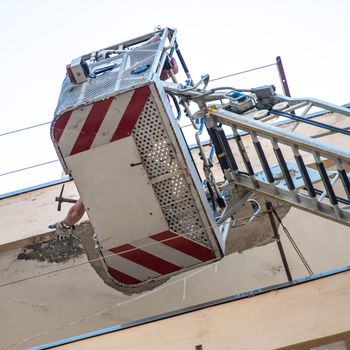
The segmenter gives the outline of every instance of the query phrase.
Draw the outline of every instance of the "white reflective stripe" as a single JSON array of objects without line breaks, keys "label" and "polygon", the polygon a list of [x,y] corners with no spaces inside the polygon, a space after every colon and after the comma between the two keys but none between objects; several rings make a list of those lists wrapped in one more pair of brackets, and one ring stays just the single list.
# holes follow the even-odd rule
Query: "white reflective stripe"
[{"label": "white reflective stripe", "polygon": [[177,266],[182,267],[189,267],[203,262],[199,260],[180,251],[159,242],[150,238],[145,238],[132,242],[132,245],[136,247],[140,247],[140,249],[146,252],[169,262]]},{"label": "white reflective stripe", "polygon": [[124,113],[133,95],[134,91],[128,92],[115,97],[112,102],[101,125],[98,131],[90,148],[96,147],[107,143],[111,140]]},{"label": "white reflective stripe", "polygon": [[59,147],[64,157],[69,156],[74,145],[79,136],[87,117],[91,110],[94,104],[90,104],[90,105],[75,109],[72,113],[64,130],[59,141]]},{"label": "white reflective stripe", "polygon": [[147,280],[151,278],[160,276],[160,274],[156,272],[125,258],[119,255],[113,253],[109,251],[103,252],[109,258],[105,258],[107,266],[109,266],[121,272],[138,280],[143,281]]}]

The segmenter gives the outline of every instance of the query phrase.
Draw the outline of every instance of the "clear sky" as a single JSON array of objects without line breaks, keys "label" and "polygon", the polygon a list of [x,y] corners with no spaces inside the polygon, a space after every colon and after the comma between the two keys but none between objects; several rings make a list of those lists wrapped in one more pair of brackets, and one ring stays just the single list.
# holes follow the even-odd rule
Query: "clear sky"
[{"label": "clear sky", "polygon": [[[195,80],[207,72],[213,78],[274,62],[279,54],[283,60],[292,96],[299,97],[314,97],[339,104],[350,102],[349,88],[350,72],[349,36],[350,32],[350,0],[266,0],[168,1],[62,0],[2,0],[0,4],[0,33],[1,53],[0,57],[1,77],[0,81],[1,113],[0,133],[48,121],[52,119],[65,71],[65,65],[78,56],[152,31],[157,25],[177,28],[179,45]],[[0,137],[0,174],[19,168],[55,159],[55,154],[49,138],[49,126],[21,133]],[[0,194],[60,177],[61,171],[58,166],[52,165],[15,175],[0,176]],[[249,87],[278,82],[278,77],[275,70],[267,69],[267,74],[257,73],[225,81],[225,85],[229,84],[236,87]]]}]

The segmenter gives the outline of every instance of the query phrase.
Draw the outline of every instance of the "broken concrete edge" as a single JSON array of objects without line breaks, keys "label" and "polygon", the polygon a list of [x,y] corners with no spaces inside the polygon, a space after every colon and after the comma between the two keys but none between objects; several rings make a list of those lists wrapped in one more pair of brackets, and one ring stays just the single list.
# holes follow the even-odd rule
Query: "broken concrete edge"
[{"label": "broken concrete edge", "polygon": [[[19,240],[10,242],[0,245],[0,254],[8,251],[25,248],[26,247],[32,244],[42,243],[56,238],[56,235],[55,230],[50,230],[50,231],[42,233],[43,234],[36,235]],[[77,228],[83,225],[83,224],[90,223],[87,221],[83,221],[85,222],[82,222],[76,226]]]},{"label": "broken concrete edge", "polygon": [[22,260],[27,261],[29,260],[52,264],[54,263],[58,264],[70,262],[70,263],[74,262],[82,256],[86,256],[84,248],[82,247],[81,240],[74,235],[70,235],[65,238],[60,240],[55,238],[50,240],[31,244],[22,249],[17,256],[17,260]]},{"label": "broken concrete edge", "polygon": [[[99,249],[96,249],[95,245],[95,241],[93,238],[94,230],[89,221],[83,221],[76,226],[73,236],[80,241],[87,258],[87,263],[89,263],[105,284],[121,292],[126,295],[131,295],[141,293],[155,288],[161,285],[167,281],[170,277],[165,277],[155,280],[150,280],[143,284],[135,286],[118,283],[110,276],[107,270],[106,265],[104,262],[105,259]],[[0,253],[22,249],[18,256],[18,260],[21,254],[28,255],[26,251],[27,249],[32,250],[34,245],[41,244],[52,241],[57,239],[55,230],[23,239],[1,245],[0,246]],[[32,258],[23,257],[24,261]]]},{"label": "broken concrete edge", "polygon": [[[101,249],[96,244],[96,240],[93,238],[94,234],[94,229],[88,220],[77,225],[72,236],[79,241],[83,248],[83,254],[86,255],[87,261],[106,285],[127,295],[139,294],[146,291],[152,290],[168,281],[170,276],[162,276],[142,282],[136,285],[128,285],[117,281],[110,276],[105,261],[106,255],[102,254]],[[37,260],[42,262],[57,263],[63,263],[70,259],[74,259],[78,257],[77,255],[65,257],[69,251],[64,252],[62,244],[69,240],[69,238],[64,241],[58,241],[55,235],[55,231],[51,231],[40,235],[7,244],[0,247],[2,251],[8,251],[16,249],[23,249],[16,258],[22,260]],[[48,255],[44,253],[48,250],[41,247],[47,242],[51,250],[49,249]],[[52,245],[56,245],[57,251],[57,257],[52,252]],[[189,268],[187,271],[194,269],[201,266],[193,266],[193,268]],[[213,262],[200,264],[202,266]],[[65,248],[70,248],[69,245]]]},{"label": "broken concrete edge", "polygon": [[50,240],[54,238],[55,236],[55,231],[50,231],[41,234],[29,237],[19,240],[7,243],[0,245],[0,253],[2,253],[13,250],[20,249],[21,249],[31,244],[33,244]]}]

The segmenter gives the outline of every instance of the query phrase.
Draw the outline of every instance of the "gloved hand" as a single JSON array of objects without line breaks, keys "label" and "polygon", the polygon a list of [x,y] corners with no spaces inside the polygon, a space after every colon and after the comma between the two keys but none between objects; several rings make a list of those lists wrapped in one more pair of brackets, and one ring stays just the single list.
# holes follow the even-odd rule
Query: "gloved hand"
[{"label": "gloved hand", "polygon": [[56,230],[56,234],[59,241],[60,240],[65,239],[73,234],[75,227],[73,226],[69,226],[64,223],[64,221],[62,221],[48,226],[52,229],[54,228]]}]

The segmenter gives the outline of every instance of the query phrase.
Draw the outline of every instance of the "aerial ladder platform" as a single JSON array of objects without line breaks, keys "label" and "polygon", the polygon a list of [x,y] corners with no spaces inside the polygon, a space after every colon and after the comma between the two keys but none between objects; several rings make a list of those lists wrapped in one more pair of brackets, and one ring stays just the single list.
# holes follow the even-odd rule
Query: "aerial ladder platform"
[{"label": "aerial ladder platform", "polygon": [[[259,110],[250,110],[244,115],[232,112],[230,103],[226,108],[204,107],[203,115],[210,139],[216,152],[219,163],[227,181],[221,187],[221,191],[227,189],[231,192],[240,187],[250,191],[258,192],[288,203],[295,207],[346,225],[350,224],[350,214],[349,210],[350,188],[349,176],[345,169],[349,169],[349,149],[325,143],[316,139],[299,134],[291,130],[268,124],[264,120],[280,117],[286,118],[296,123],[305,123],[324,130],[328,134],[350,137],[350,131],[310,119],[298,116],[294,113],[304,107],[302,115],[313,107],[323,108],[323,113],[337,113],[349,117],[350,110],[344,107],[334,105],[314,99],[296,99],[275,94],[273,86],[264,86],[249,90],[263,107]],[[224,99],[229,94],[208,94],[205,90],[201,92],[204,96],[202,102],[215,101]],[[181,93],[177,87],[172,88],[169,84],[166,90],[177,93],[181,96],[191,96],[198,102],[198,91]],[[231,138],[235,139],[237,152],[233,151],[224,130],[225,126],[231,129]],[[253,169],[250,158],[252,151],[259,159],[259,169]],[[346,197],[337,196],[334,186],[340,179],[341,189],[337,191]],[[267,154],[274,154],[277,164],[269,164]],[[316,169],[307,168],[305,160],[316,165]],[[242,142],[242,133],[250,136],[250,141]],[[248,100],[248,95],[239,94],[242,101]],[[322,191],[315,187],[313,183],[320,183]],[[333,166],[331,171],[326,170],[331,162]],[[236,161],[239,156],[242,162]],[[248,152],[249,142],[251,146]],[[291,156],[294,161],[290,162]]]},{"label": "aerial ladder platform", "polygon": [[[132,293],[152,288],[177,274],[223,259],[228,231],[235,225],[234,215],[245,202],[251,201],[254,218],[260,207],[251,197],[253,193],[263,194],[315,214],[345,225],[350,225],[350,187],[349,180],[350,154],[349,149],[334,146],[271,123],[276,118],[292,121],[292,128],[301,123],[308,123],[329,133],[349,136],[349,131],[306,118],[312,106],[349,117],[350,110],[314,99],[298,99],[276,94],[274,87],[270,85],[248,89],[229,88],[208,88],[210,77],[204,74],[197,84],[193,81],[176,39],[176,30],[164,28],[137,38],[86,54],[74,60],[68,66],[51,129],[52,140],[63,168],[74,180],[94,230],[84,247],[93,266],[106,283],[123,292]],[[180,125],[181,109],[191,123],[203,164],[203,169],[197,169]],[[215,156],[224,176],[218,182],[212,170]],[[206,129],[209,141],[209,154],[200,138]],[[258,163],[252,161],[252,153],[257,155]],[[180,84],[177,78],[182,78],[186,81]],[[271,153],[276,159],[271,163]]]}]

